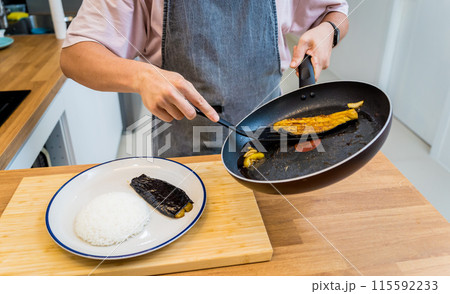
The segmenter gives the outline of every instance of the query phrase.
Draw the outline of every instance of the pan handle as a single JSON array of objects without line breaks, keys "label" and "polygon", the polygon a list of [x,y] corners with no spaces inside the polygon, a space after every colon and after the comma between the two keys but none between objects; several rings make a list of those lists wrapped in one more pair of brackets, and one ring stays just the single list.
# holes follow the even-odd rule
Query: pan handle
[{"label": "pan handle", "polygon": [[299,77],[299,88],[306,86],[315,84],[315,80],[314,69],[311,60],[311,56],[306,54],[305,57],[298,67]]}]

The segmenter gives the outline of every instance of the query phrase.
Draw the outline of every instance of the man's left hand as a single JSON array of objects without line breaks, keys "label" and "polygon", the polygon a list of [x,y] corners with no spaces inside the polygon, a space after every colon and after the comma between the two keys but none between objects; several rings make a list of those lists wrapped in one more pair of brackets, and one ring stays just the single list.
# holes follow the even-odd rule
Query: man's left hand
[{"label": "man's left hand", "polygon": [[322,70],[329,67],[332,49],[334,33],[334,29],[331,24],[327,22],[324,22],[316,27],[305,32],[300,38],[298,44],[294,47],[292,60],[290,66],[292,68],[297,68],[300,64],[306,54],[310,55],[314,71],[316,81],[317,81]]}]

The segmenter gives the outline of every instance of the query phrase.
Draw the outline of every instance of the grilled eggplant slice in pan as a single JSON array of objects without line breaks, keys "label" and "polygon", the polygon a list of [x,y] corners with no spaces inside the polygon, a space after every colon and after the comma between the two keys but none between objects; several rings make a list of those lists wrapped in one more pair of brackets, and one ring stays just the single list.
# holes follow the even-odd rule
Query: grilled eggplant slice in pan
[{"label": "grilled eggplant slice in pan", "polygon": [[313,117],[294,118],[286,119],[276,122],[273,127],[276,132],[285,131],[294,135],[299,135],[317,133],[317,134],[326,132],[335,128],[338,126],[350,121],[358,119],[358,113],[356,109],[358,109],[363,105],[364,101],[360,101],[355,103],[348,103],[347,105],[349,109],[344,111],[334,113],[327,115],[321,115]]}]

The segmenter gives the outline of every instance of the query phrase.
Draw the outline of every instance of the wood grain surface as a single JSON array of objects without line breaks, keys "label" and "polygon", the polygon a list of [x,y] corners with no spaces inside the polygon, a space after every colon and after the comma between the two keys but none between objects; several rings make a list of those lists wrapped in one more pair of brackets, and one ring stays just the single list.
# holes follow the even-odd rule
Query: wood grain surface
[{"label": "wood grain surface", "polygon": [[25,90],[31,90],[31,92],[27,97],[0,128],[0,169],[5,169],[16,153],[31,133],[33,129],[59,90],[66,79],[61,70],[59,64],[59,57],[62,41],[55,38],[55,35],[39,35],[13,36],[14,42],[11,46],[0,51],[0,91]]},{"label": "wood grain surface", "polygon": [[[177,273],[179,275],[365,275],[450,275],[450,225],[436,210],[389,161],[383,154],[378,153],[367,165],[350,177],[329,187],[303,194],[282,196],[259,194],[255,195],[274,251],[272,261],[251,264]],[[23,177],[81,171],[89,166],[70,166],[38,169],[34,170],[0,171],[0,205],[5,205]],[[196,156],[198,157],[176,158],[180,162],[194,162],[220,160],[220,156]],[[37,269],[30,262],[27,267]]]},{"label": "wood grain surface", "polygon": [[272,248],[254,196],[251,190],[242,187],[228,174],[221,163],[217,161],[205,162],[188,164],[203,180],[207,190],[207,205],[202,216],[195,226],[177,241],[161,249],[143,256],[125,260],[104,262],[97,268],[100,261],[82,258],[67,252],[54,243],[47,232],[45,224],[45,211],[49,201],[58,188],[76,174],[59,174],[24,178],[0,219],[0,275],[151,275],[238,264],[266,261],[272,257]]}]

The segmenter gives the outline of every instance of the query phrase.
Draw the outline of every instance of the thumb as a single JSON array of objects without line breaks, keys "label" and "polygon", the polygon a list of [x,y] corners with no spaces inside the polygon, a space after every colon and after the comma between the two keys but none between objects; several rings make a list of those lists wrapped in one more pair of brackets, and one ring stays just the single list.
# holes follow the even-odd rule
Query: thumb
[{"label": "thumb", "polygon": [[316,83],[317,82],[321,73],[322,69],[322,65],[321,67],[318,58],[315,56],[311,56],[311,62],[313,66],[315,78]]}]

